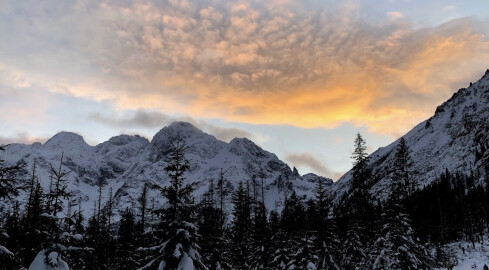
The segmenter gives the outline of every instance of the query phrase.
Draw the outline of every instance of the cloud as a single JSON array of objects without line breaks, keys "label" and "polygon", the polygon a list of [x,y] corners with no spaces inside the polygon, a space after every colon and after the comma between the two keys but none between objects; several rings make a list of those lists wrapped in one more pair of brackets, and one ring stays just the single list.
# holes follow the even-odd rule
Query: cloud
[{"label": "cloud", "polygon": [[[255,124],[285,124],[303,127],[335,127],[345,122],[368,127],[369,131],[397,136],[432,114],[436,106],[451,95],[462,82],[472,81],[486,69],[489,61],[489,45],[486,22],[471,18],[457,19],[436,27],[417,28],[397,11],[389,12],[385,21],[368,23],[359,13],[361,3],[322,5],[297,1],[277,1],[269,2],[247,1],[110,1],[67,2],[53,10],[49,2],[10,2],[0,15],[0,25],[7,25],[9,30],[2,32],[0,50],[11,53],[0,55],[0,63],[21,73],[19,78],[30,78],[26,81],[13,79],[13,83],[26,86],[33,83],[54,92],[78,98],[109,102],[121,110],[136,110],[141,109],[201,118],[213,118]],[[148,119],[135,115],[123,124],[146,126],[162,120],[157,115]],[[105,123],[118,125],[118,118]]]},{"label": "cloud", "polygon": [[150,128],[161,127],[170,122],[172,118],[164,114],[157,112],[153,111],[137,110],[132,116],[126,117],[117,118],[105,116],[99,113],[96,113],[89,115],[89,119],[93,120],[111,127],[122,128]]},{"label": "cloud", "polygon": [[178,118],[179,119],[191,123],[195,126],[208,133],[214,136],[218,139],[223,141],[228,142],[235,138],[247,138],[253,140],[260,139],[253,134],[243,130],[235,128],[225,128],[214,125],[202,120],[195,120],[191,118],[187,117]]},{"label": "cloud", "polygon": [[448,5],[442,8],[444,9],[441,9],[445,12],[451,12],[456,10],[457,8],[457,6],[453,5]]},{"label": "cloud", "polygon": [[285,160],[295,166],[306,166],[325,177],[328,177],[336,180],[343,174],[334,172],[330,169],[326,167],[323,163],[310,154],[308,153],[301,153],[299,154],[290,154],[285,157]]},{"label": "cloud", "polygon": [[254,139],[254,135],[246,131],[235,128],[224,128],[209,123],[203,120],[199,120],[189,117],[180,117],[170,116],[156,111],[138,110],[133,113],[128,114],[118,117],[108,116],[97,113],[90,114],[88,118],[95,121],[114,128],[130,129],[131,128],[161,128],[175,121],[185,121],[190,123],[202,130],[216,137],[217,139],[228,142],[237,137],[240,138],[245,137],[250,139]]},{"label": "cloud", "polygon": [[400,19],[404,18],[403,14],[401,12],[395,11],[390,11],[392,12],[387,12],[387,16],[392,19]]},{"label": "cloud", "polygon": [[16,143],[27,144],[31,144],[37,142],[43,143],[47,141],[49,138],[32,136],[27,133],[23,132],[19,132],[14,136],[0,136],[0,144],[2,145]]}]

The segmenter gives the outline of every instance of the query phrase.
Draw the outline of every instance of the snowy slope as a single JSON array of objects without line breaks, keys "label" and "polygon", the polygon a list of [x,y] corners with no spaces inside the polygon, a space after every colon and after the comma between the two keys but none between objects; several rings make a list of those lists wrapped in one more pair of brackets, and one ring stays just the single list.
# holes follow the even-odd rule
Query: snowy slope
[{"label": "snowy slope", "polygon": [[[58,133],[44,144],[36,143],[31,145],[13,144],[8,147],[5,152],[0,154],[10,164],[23,160],[28,164],[27,169],[28,173],[23,177],[27,180],[36,160],[36,174],[45,190],[50,186],[50,166],[58,168],[62,152],[64,152],[63,168],[70,171],[67,177],[69,190],[75,192],[75,198],[81,198],[86,215],[90,215],[98,193],[97,183],[100,179],[103,183],[103,197],[105,202],[108,198],[111,187],[115,196],[116,208],[121,210],[127,207],[138,207],[137,201],[144,183],[157,183],[163,186],[167,184],[169,180],[163,169],[168,159],[169,150],[176,133],[182,134],[189,148],[185,156],[190,160],[191,169],[186,176],[188,182],[196,183],[197,188],[195,194],[198,199],[207,189],[210,179],[216,180],[222,167],[226,179],[229,180],[228,191],[232,191],[239,181],[248,181],[254,176],[258,177],[263,172],[266,191],[266,203],[268,209],[280,209],[284,194],[290,194],[290,190],[295,189],[300,196],[311,196],[316,183],[320,178],[327,185],[332,185],[332,180],[310,174],[303,176],[294,173],[289,166],[277,158],[277,156],[262,149],[251,141],[244,138],[235,138],[229,143],[223,142],[185,122],[176,122],[159,131],[150,142],[143,137],[123,135],[117,136],[96,146],[90,146],[77,134],[66,132]],[[156,203],[162,203],[162,199],[156,191],[151,191],[149,197],[155,199]],[[26,194],[22,194],[19,199],[23,200]]]},{"label": "snowy slope", "polygon": [[[419,124],[403,136],[411,150],[412,166],[412,171],[411,175],[419,188],[431,182],[446,169],[453,171],[467,172],[473,170],[478,172],[482,180],[485,176],[489,158],[489,134],[489,69],[484,76],[477,82],[459,90],[447,101],[437,108],[435,114],[427,120]],[[370,155],[370,161],[369,165],[375,178],[371,185],[371,194],[384,200],[390,193],[389,184],[391,180],[390,175],[395,149],[399,140],[397,140],[391,144],[376,151]],[[330,190],[332,196],[337,202],[343,197],[350,193],[352,173],[350,170],[336,182]]]}]

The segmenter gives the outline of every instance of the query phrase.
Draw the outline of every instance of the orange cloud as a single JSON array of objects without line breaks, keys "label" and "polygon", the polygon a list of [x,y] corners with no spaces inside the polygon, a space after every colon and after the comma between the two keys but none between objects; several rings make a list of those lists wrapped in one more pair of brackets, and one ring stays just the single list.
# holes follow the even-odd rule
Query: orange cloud
[{"label": "orange cloud", "polygon": [[[462,82],[467,82],[485,70],[489,61],[489,43],[480,26],[485,23],[469,18],[459,19],[434,28],[416,29],[398,12],[391,12],[383,23],[372,25],[358,19],[358,6],[340,6],[320,10],[297,1],[276,1],[264,4],[239,1],[232,3],[220,2],[212,6],[196,1],[172,1],[168,4],[156,4],[149,1],[139,1],[129,4],[109,3],[95,5],[72,14],[72,20],[87,23],[58,25],[59,32],[76,33],[77,47],[66,49],[82,54],[93,71],[74,79],[66,69],[25,71],[25,78],[35,73],[38,83],[55,92],[100,101],[110,101],[120,109],[155,109],[165,113],[188,115],[200,118],[218,118],[230,121],[265,124],[286,124],[304,127],[334,127],[344,122],[367,127],[373,132],[397,136],[433,113],[435,106],[450,96]],[[63,61],[54,56],[44,61]],[[41,21],[47,30],[52,24]]]}]

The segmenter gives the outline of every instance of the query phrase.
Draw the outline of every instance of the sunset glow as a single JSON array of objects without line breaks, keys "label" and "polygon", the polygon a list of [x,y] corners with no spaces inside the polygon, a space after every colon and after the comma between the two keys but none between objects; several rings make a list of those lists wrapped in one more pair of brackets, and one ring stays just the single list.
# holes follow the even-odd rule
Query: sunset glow
[{"label": "sunset glow", "polygon": [[[74,131],[83,135],[88,143],[95,144],[121,133],[135,133],[150,137],[174,119],[191,120],[200,128],[226,140],[235,136],[246,136],[304,172],[313,171],[334,179],[351,166],[350,155],[354,133],[358,131],[365,133],[369,147],[376,148],[387,144],[433,114],[435,109],[458,89],[481,77],[489,65],[489,9],[477,8],[486,5],[485,1],[435,1],[415,6],[408,0],[336,1],[297,1],[293,0],[253,1],[91,1],[3,1],[0,7],[0,143],[41,141],[62,130]],[[295,138],[300,132],[305,135],[314,133],[307,142]],[[374,133],[377,138],[368,141]]]}]

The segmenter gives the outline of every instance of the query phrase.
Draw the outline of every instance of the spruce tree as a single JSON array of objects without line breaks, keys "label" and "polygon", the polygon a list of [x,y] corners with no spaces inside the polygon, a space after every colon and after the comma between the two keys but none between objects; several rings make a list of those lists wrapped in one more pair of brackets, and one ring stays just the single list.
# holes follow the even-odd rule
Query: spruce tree
[{"label": "spruce tree", "polygon": [[[3,225],[3,229],[0,233],[0,243],[4,243],[6,246],[0,246],[0,270],[18,269],[21,265],[20,259],[16,255],[20,248],[20,239],[24,234],[21,227],[20,218],[20,214],[19,204],[20,203],[16,202],[13,209],[11,213],[7,214],[6,220],[4,224],[0,224]],[[9,246],[9,249],[5,248]]]},{"label": "spruce tree", "polygon": [[[20,177],[24,172],[25,163],[20,163],[13,165],[8,165],[10,166],[5,165],[5,160],[0,159],[0,200],[11,199],[19,194],[20,182]],[[4,151],[8,145],[0,145],[0,151]]]},{"label": "spruce tree", "polygon": [[[14,213],[8,216],[3,216],[7,213],[0,213],[0,218],[6,218],[8,222],[4,228],[0,228],[0,261],[5,262],[5,269],[13,269],[13,267],[19,263],[19,259],[15,255],[10,249],[14,250],[19,248],[16,236],[16,232],[20,229],[19,218],[19,206],[17,201],[14,202],[14,197],[19,194],[21,176],[24,172],[25,163],[20,163],[9,166],[5,165],[5,161],[0,158],[0,202],[6,201],[14,207]],[[0,151],[5,151],[5,148],[9,145],[0,145]],[[10,231],[10,234],[4,231]],[[1,221],[0,226],[3,225]],[[1,270],[3,266],[0,266]]]},{"label": "spruce tree", "polygon": [[366,186],[369,176],[368,163],[369,159],[368,155],[366,151],[367,147],[366,146],[366,142],[363,138],[360,133],[357,133],[354,142],[354,150],[351,157],[353,160],[353,187],[359,187]]},{"label": "spruce tree", "polygon": [[373,265],[373,269],[430,269],[427,261],[428,255],[425,249],[417,239],[411,226],[411,222],[404,209],[397,200],[392,200],[388,202],[385,212],[382,214],[383,226],[380,236],[375,243],[375,248],[377,255]]},{"label": "spruce tree", "polygon": [[317,209],[316,227],[315,248],[317,254],[319,254],[319,259],[317,263],[318,269],[339,269],[339,245],[336,224],[333,218],[329,216],[330,209],[328,203],[325,190],[321,179],[319,179],[316,186],[315,193],[315,205]]},{"label": "spruce tree", "polygon": [[135,222],[134,215],[131,209],[127,208],[121,214],[121,219],[119,225],[117,241],[114,264],[114,269],[118,270],[129,269],[136,269],[138,266],[138,264],[135,252],[136,248],[134,245],[135,243],[135,238],[136,228]]},{"label": "spruce tree", "polygon": [[187,146],[182,136],[178,134],[173,142],[170,155],[170,159],[164,169],[170,178],[170,185],[164,188],[159,187],[161,194],[168,200],[168,207],[163,210],[161,223],[160,227],[165,228],[165,232],[159,240],[157,247],[157,253],[152,260],[140,269],[151,269],[155,268],[160,270],[193,269],[207,269],[201,260],[197,243],[198,230],[193,221],[195,207],[192,193],[194,189],[192,185],[184,185],[185,174],[190,168],[190,163],[185,157],[185,153]]},{"label": "spruce tree", "polygon": [[397,192],[397,196],[402,196],[411,194],[414,190],[414,183],[410,179],[410,169],[412,162],[409,154],[410,150],[406,143],[405,139],[401,138],[396,148],[394,159],[393,169],[392,176],[393,182],[395,181],[396,188],[400,188],[404,193]]},{"label": "spruce tree", "polygon": [[233,245],[232,247],[233,259],[232,257],[233,265],[238,269],[249,269],[251,266],[250,260],[248,255],[251,248],[252,241],[251,220],[251,213],[250,196],[248,190],[243,186],[243,182],[239,182],[238,187],[232,198],[233,207],[232,236],[232,241]]},{"label": "spruce tree", "polygon": [[364,270],[368,269],[368,259],[365,247],[361,240],[359,233],[359,224],[352,220],[350,220],[347,227],[347,232],[346,237],[343,243],[341,262],[340,263],[342,269],[351,269]]},{"label": "spruce tree", "polygon": [[30,268],[35,269],[42,266],[46,269],[52,268],[69,269],[67,264],[62,257],[65,256],[66,246],[64,245],[65,239],[58,214],[62,209],[62,198],[66,199],[71,195],[67,190],[67,188],[65,176],[70,172],[68,171],[63,171],[62,168],[64,154],[62,151],[59,167],[57,170],[51,165],[51,171],[54,176],[54,188],[49,193],[45,194],[48,203],[41,215],[45,229],[43,232],[46,237],[43,242],[42,249],[31,264]]},{"label": "spruce tree", "polygon": [[375,243],[375,248],[377,257],[374,262],[373,269],[429,269],[427,261],[428,256],[424,248],[414,235],[414,231],[411,225],[411,221],[402,203],[401,199],[408,189],[409,177],[408,171],[409,167],[409,152],[404,140],[402,138],[396,150],[394,165],[394,172],[391,189],[391,197],[388,201],[382,216],[383,225],[381,235]]}]

